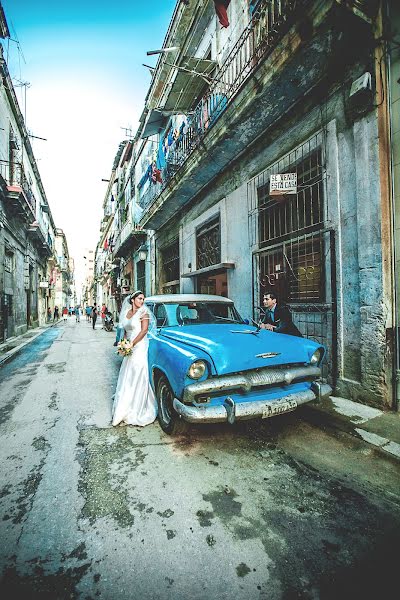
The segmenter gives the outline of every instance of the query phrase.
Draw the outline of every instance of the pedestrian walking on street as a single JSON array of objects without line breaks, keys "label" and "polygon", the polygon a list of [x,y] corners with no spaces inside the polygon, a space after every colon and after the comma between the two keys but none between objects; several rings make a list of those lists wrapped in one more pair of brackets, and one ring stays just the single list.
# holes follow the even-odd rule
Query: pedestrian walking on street
[{"label": "pedestrian walking on street", "polygon": [[101,314],[102,324],[104,328],[104,319],[107,312],[107,308],[104,302],[101,308]]},{"label": "pedestrian walking on street", "polygon": [[85,311],[86,317],[86,321],[89,322],[90,322],[91,317],[91,313],[92,309],[91,306],[86,306]]},{"label": "pedestrian walking on street", "polygon": [[92,328],[95,329],[96,322],[98,314],[98,311],[96,303],[95,302],[91,310]]},{"label": "pedestrian walking on street", "polygon": [[64,307],[62,311],[63,319],[65,323],[67,320],[68,315],[68,311],[67,307]]},{"label": "pedestrian walking on street", "polygon": [[59,315],[59,311],[58,306],[55,306],[54,311],[53,320],[54,322],[59,320],[60,316]]},{"label": "pedestrian walking on street", "polygon": [[48,307],[47,312],[47,322],[50,323],[52,318],[52,312],[50,307]]},{"label": "pedestrian walking on street", "polygon": [[80,310],[79,306],[76,306],[75,309],[76,322],[80,322]]},{"label": "pedestrian walking on street", "polygon": [[149,381],[148,366],[148,332],[151,315],[149,309],[143,305],[144,301],[144,294],[140,291],[136,291],[124,300],[120,314],[119,323],[123,326],[128,349],[128,353],[120,352],[124,356],[120,371],[114,398],[112,424],[113,426],[126,424],[144,426],[153,422],[157,415],[157,403]]}]

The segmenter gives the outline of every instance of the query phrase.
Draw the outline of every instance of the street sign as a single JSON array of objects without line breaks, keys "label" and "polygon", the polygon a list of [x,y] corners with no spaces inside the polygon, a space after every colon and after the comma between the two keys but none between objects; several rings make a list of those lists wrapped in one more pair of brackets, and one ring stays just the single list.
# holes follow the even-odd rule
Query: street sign
[{"label": "street sign", "polygon": [[270,179],[270,194],[271,196],[287,194],[297,194],[297,173],[286,173],[282,174],[271,174]]}]

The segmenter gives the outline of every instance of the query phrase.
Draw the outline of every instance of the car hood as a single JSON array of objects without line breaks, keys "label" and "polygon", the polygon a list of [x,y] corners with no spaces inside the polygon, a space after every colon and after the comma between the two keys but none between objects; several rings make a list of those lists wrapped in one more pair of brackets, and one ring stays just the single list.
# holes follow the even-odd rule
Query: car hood
[{"label": "car hood", "polygon": [[[161,331],[161,335],[171,340],[197,348],[207,353],[213,361],[218,374],[222,374],[246,370],[260,367],[296,363],[308,363],[313,353],[319,344],[307,339],[263,330],[257,331],[255,327],[231,323],[233,324],[200,325],[166,328]],[[257,355],[277,352],[276,356],[268,356],[262,357]]]}]

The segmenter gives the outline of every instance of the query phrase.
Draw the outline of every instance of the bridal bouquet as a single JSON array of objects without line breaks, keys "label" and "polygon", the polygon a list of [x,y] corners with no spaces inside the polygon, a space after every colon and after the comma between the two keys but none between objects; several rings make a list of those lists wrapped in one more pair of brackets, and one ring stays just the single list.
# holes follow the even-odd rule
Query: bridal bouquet
[{"label": "bridal bouquet", "polygon": [[132,348],[131,344],[128,340],[124,339],[122,339],[117,345],[117,354],[118,354],[125,357],[125,356],[129,356],[132,352]]}]

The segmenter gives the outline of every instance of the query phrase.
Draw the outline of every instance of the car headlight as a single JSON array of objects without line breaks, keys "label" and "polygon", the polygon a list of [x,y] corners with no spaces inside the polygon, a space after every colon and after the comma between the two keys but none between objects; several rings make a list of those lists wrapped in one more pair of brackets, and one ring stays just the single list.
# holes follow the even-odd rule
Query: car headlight
[{"label": "car headlight", "polygon": [[188,371],[188,376],[193,379],[197,379],[201,378],[204,374],[206,370],[206,364],[205,362],[201,360],[196,360],[198,361],[193,362]]},{"label": "car headlight", "polygon": [[317,348],[317,349],[313,354],[310,359],[310,364],[313,365],[319,365],[320,362],[323,356],[323,348]]}]

